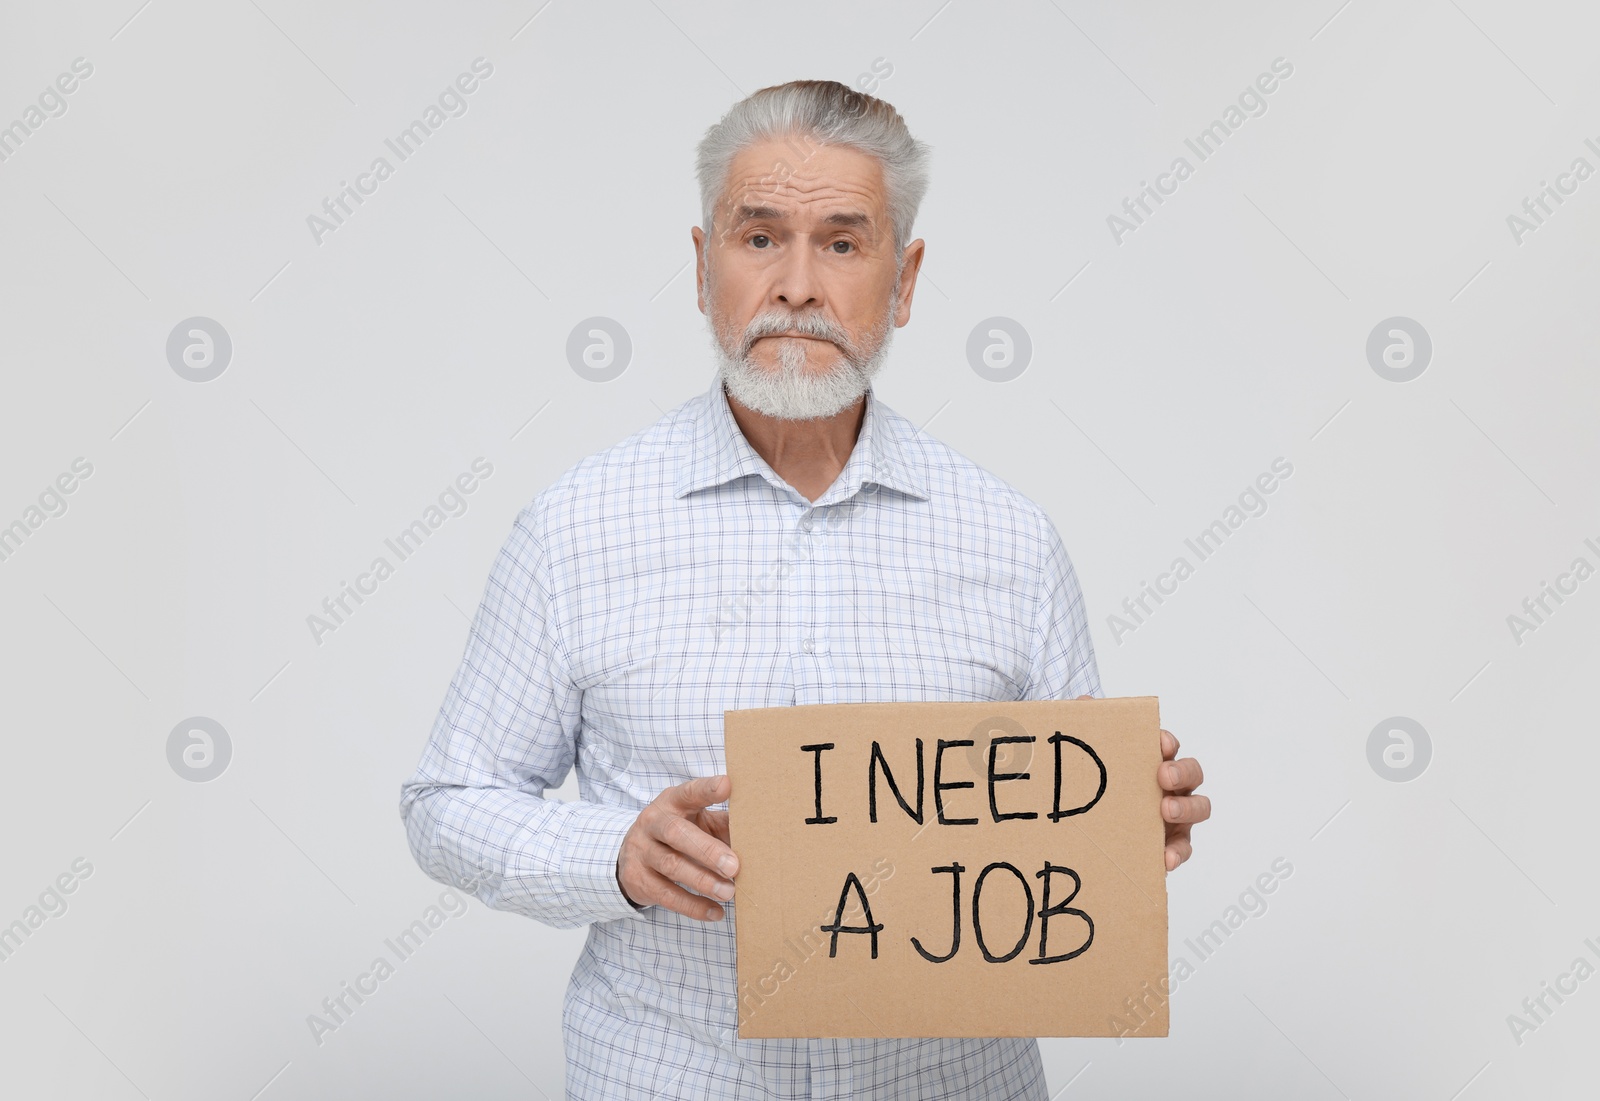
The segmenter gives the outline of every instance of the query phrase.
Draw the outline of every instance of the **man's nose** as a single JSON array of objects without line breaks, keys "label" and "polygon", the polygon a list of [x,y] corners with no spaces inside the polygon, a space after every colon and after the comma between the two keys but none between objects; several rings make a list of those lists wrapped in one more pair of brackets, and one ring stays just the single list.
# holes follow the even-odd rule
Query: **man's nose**
[{"label": "man's nose", "polygon": [[775,272],[772,293],[774,302],[783,304],[796,311],[816,309],[821,306],[823,297],[818,270],[814,259],[806,248],[796,248],[789,251]]}]

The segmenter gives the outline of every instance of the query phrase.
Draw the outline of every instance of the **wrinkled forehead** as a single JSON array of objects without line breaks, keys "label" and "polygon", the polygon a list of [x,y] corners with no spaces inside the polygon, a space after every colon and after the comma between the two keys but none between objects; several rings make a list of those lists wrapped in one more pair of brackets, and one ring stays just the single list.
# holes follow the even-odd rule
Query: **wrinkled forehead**
[{"label": "wrinkled forehead", "polygon": [[882,166],[876,157],[847,146],[823,145],[797,139],[786,142],[764,142],[748,146],[733,159],[715,217],[730,230],[755,219],[786,222],[799,229],[852,227],[872,234],[882,229],[887,215]]}]

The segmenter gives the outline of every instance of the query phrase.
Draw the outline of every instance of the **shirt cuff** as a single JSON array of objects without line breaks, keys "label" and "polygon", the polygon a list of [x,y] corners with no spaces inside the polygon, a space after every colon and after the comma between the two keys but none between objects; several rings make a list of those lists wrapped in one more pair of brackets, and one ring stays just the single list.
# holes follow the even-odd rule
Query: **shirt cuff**
[{"label": "shirt cuff", "polygon": [[646,908],[635,905],[623,892],[617,878],[617,861],[624,838],[638,817],[638,811],[593,803],[581,806],[581,812],[569,827],[562,862],[562,880],[569,906],[593,923],[637,916]]}]

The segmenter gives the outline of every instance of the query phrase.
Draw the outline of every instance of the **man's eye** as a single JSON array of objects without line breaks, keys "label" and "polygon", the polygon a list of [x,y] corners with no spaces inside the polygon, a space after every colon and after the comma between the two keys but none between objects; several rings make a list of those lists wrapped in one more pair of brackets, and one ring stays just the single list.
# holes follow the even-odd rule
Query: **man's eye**
[{"label": "man's eye", "polygon": [[759,248],[765,248],[764,244],[758,244],[758,242],[767,242],[771,240],[765,235],[759,234],[754,236],[750,239],[750,243]]},{"label": "man's eye", "polygon": [[[854,247],[853,243],[848,240],[841,240],[834,242],[832,246],[835,250],[837,254],[843,255],[848,254],[848,251],[853,251]],[[836,246],[845,245],[847,251],[840,252]]]}]

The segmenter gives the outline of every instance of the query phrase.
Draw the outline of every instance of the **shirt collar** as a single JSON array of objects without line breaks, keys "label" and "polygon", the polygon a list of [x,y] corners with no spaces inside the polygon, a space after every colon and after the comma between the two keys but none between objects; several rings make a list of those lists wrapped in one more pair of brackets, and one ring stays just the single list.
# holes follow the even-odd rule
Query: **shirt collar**
[{"label": "shirt collar", "polygon": [[[678,498],[750,475],[759,475],[779,490],[797,494],[754,450],[734,419],[719,372],[714,377],[698,416],[690,424],[690,453],[677,480],[673,496]],[[848,498],[868,484],[894,490],[925,501],[930,496],[909,455],[905,433],[909,425],[891,411],[869,387],[861,430],[843,471],[815,505],[824,505]]]}]

